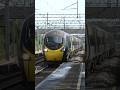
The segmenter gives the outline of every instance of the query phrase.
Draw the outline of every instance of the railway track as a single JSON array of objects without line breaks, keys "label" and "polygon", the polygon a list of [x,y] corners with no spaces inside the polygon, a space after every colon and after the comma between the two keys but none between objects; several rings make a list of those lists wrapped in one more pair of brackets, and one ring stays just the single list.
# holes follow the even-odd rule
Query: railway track
[{"label": "railway track", "polygon": [[58,66],[48,66],[44,67],[41,67],[43,68],[39,67],[40,69],[37,71],[36,70],[35,79],[35,86],[42,81],[55,70]]},{"label": "railway track", "polygon": [[36,65],[40,63],[44,62],[43,56],[40,56],[36,58],[35,61],[36,61],[35,64]]},{"label": "railway track", "polygon": [[46,77],[54,71],[58,66],[57,65],[53,66],[52,65],[50,66],[46,65],[44,61],[43,56],[38,57],[36,58],[35,67],[35,85],[36,85],[46,78]]},{"label": "railway track", "polygon": [[43,56],[40,56],[36,58],[35,67],[35,75],[39,73],[46,68],[47,68],[47,64],[46,66],[44,62]]},{"label": "railway track", "polygon": [[40,67],[42,66],[35,66],[35,75],[41,72],[49,66]]}]

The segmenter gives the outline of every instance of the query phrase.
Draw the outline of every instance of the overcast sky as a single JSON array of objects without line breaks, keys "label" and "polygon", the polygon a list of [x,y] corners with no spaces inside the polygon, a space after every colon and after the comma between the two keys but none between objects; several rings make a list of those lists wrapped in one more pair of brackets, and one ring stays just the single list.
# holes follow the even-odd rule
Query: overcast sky
[{"label": "overcast sky", "polygon": [[[48,12],[50,14],[59,14],[57,13],[66,14],[77,14],[77,9],[73,9],[76,8],[77,8],[77,4],[75,4],[71,6],[70,5],[77,2],[77,0],[35,0],[35,9],[37,9],[37,11],[35,12],[45,14]],[[85,14],[85,0],[78,0],[78,13],[81,14]],[[69,6],[70,6],[70,7],[64,10],[61,9],[63,9],[68,6]]]}]

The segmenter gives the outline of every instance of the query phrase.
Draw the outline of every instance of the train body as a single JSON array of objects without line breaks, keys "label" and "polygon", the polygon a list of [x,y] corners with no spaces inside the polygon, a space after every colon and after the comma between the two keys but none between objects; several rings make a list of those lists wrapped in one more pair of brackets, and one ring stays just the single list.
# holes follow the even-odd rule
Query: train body
[{"label": "train body", "polygon": [[57,62],[55,61],[59,62],[63,61],[67,61],[70,55],[71,55],[76,51],[81,49],[82,47],[81,40],[63,31],[59,30],[53,30],[45,34],[44,38],[43,51],[44,56],[46,61],[49,62]]},{"label": "train body", "polygon": [[34,88],[34,84],[35,80],[34,79],[35,75],[34,73],[35,69],[34,65],[35,61],[35,46],[34,48],[35,44],[35,40],[34,42],[35,37],[35,33],[34,28],[35,27],[34,22],[34,14],[30,16],[26,19],[25,20],[23,24],[22,30],[21,33],[21,39],[20,43],[21,49],[21,61],[20,59],[21,66],[23,70],[24,75],[26,82],[31,83],[33,86]]},{"label": "train body", "polygon": [[97,25],[95,23],[87,22],[86,27],[86,38],[85,36],[86,49],[85,54],[86,52],[86,67],[87,65],[86,70],[86,75],[91,72],[93,72],[97,64],[101,63],[104,59],[110,56],[111,56],[114,51],[114,38],[112,34],[113,33],[108,32],[101,28]]}]

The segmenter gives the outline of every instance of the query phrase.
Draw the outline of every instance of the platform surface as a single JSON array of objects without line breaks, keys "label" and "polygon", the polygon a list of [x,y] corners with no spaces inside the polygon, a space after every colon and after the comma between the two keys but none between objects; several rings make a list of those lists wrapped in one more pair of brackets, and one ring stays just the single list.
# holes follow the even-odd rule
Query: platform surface
[{"label": "platform surface", "polygon": [[78,63],[66,62],[68,63],[64,63],[59,66],[56,70],[51,73],[53,74],[51,74],[44,80],[35,87],[35,90],[85,90],[85,64],[83,63]]}]

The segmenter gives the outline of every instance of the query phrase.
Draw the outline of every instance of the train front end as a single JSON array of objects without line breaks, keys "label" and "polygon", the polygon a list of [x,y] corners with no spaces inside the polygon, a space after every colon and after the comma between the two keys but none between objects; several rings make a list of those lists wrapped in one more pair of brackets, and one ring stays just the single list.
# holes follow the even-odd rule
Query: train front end
[{"label": "train front end", "polygon": [[49,34],[51,35],[46,35],[44,39],[44,46],[43,50],[45,59],[47,62],[57,62],[62,61],[65,48],[64,47],[64,40],[63,42],[64,38],[62,36],[53,34]]}]

